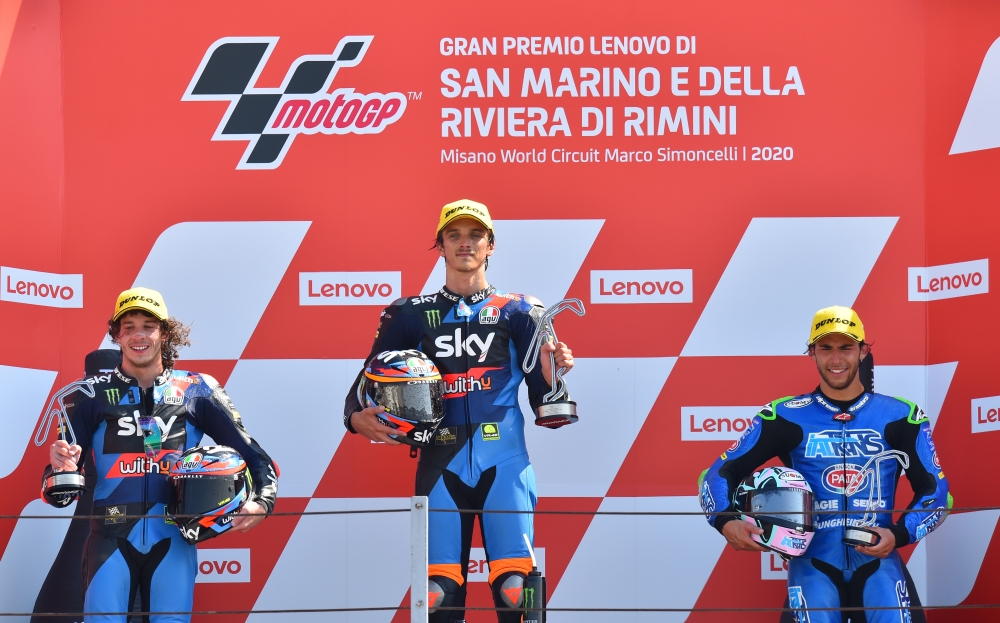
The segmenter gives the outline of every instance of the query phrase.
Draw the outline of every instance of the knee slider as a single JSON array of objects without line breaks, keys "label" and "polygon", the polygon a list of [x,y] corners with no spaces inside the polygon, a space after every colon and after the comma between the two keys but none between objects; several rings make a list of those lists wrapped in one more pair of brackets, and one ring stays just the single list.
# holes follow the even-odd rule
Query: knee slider
[{"label": "knee slider", "polygon": [[428,613],[434,613],[440,606],[455,607],[464,605],[464,598],[465,588],[454,580],[450,578],[442,576],[431,576],[428,580]]},{"label": "knee slider", "polygon": [[523,593],[524,581],[527,575],[514,571],[510,571],[503,574],[496,578],[491,587],[494,597],[495,606],[514,608],[521,607],[523,602]]}]

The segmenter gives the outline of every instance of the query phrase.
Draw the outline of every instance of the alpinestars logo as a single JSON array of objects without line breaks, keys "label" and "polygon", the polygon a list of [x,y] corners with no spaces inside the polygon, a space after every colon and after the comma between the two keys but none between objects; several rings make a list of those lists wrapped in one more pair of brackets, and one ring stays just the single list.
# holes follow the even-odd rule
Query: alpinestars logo
[{"label": "alpinestars logo", "polygon": [[359,65],[372,41],[373,36],[349,36],[341,39],[332,55],[306,55],[294,60],[279,88],[258,88],[254,86],[277,42],[279,37],[227,37],[217,40],[208,48],[181,101],[229,101],[230,105],[211,139],[250,141],[236,169],[276,169],[280,164],[299,133],[350,134],[376,134],[401,117],[406,107],[406,96],[400,92],[362,94],[349,87],[327,93],[339,69]]}]

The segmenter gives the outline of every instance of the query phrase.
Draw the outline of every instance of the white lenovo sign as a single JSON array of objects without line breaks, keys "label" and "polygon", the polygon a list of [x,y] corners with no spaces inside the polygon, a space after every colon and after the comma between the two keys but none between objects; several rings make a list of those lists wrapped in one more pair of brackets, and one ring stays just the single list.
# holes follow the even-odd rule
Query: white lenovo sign
[{"label": "white lenovo sign", "polygon": [[987,397],[972,399],[971,404],[971,433],[977,433],[988,432],[1000,430],[1000,396]]},{"label": "white lenovo sign", "polygon": [[908,267],[908,301],[928,301],[960,297],[988,293],[989,289],[988,268],[988,258],[958,263],[926,267]]},{"label": "white lenovo sign", "polygon": [[207,548],[198,550],[198,572],[196,578],[196,583],[250,583],[250,548]]},{"label": "white lenovo sign", "polygon": [[401,272],[301,272],[299,276],[299,302],[301,306],[347,305],[388,305],[401,296]]},{"label": "white lenovo sign", "polygon": [[747,406],[708,406],[706,407],[681,407],[681,413],[682,441],[736,440],[749,428],[754,417],[761,407]]},{"label": "white lenovo sign", "polygon": [[0,270],[0,300],[35,305],[64,308],[83,308],[83,274],[58,274],[34,271],[2,266]]},{"label": "white lenovo sign", "polygon": [[[489,571],[489,566],[484,548],[470,548],[470,555],[467,582],[488,582]],[[539,569],[544,575],[545,569],[545,548],[541,547],[535,547],[534,552]]]},{"label": "white lenovo sign", "polygon": [[665,269],[663,270],[593,270],[590,277],[591,289],[590,301],[595,304],[638,303],[691,303],[693,299],[693,271],[689,269]]}]

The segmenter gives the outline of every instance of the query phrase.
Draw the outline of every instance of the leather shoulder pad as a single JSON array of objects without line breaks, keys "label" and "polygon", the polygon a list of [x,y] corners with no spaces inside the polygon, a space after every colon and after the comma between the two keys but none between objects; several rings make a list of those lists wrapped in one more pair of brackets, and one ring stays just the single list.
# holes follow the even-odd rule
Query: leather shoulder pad
[{"label": "leather shoulder pad", "polygon": [[523,295],[523,300],[529,304],[533,306],[544,307],[544,304],[537,298],[530,295]]}]

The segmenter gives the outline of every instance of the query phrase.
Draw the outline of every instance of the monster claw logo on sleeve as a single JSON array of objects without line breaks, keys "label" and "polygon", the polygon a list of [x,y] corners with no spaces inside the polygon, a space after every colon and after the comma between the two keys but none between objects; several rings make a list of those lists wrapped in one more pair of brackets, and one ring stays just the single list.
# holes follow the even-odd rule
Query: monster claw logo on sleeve
[{"label": "monster claw logo on sleeve", "polygon": [[406,107],[406,96],[399,92],[362,94],[351,88],[338,88],[332,94],[328,91],[339,69],[359,65],[373,40],[373,36],[348,36],[342,38],[331,55],[306,55],[294,60],[279,88],[258,88],[254,86],[277,42],[279,37],[226,37],[218,40],[209,47],[183,96],[181,101],[229,101],[230,104],[211,140],[244,140],[250,142],[236,169],[276,169],[281,163],[297,134],[377,134],[401,117]]}]

